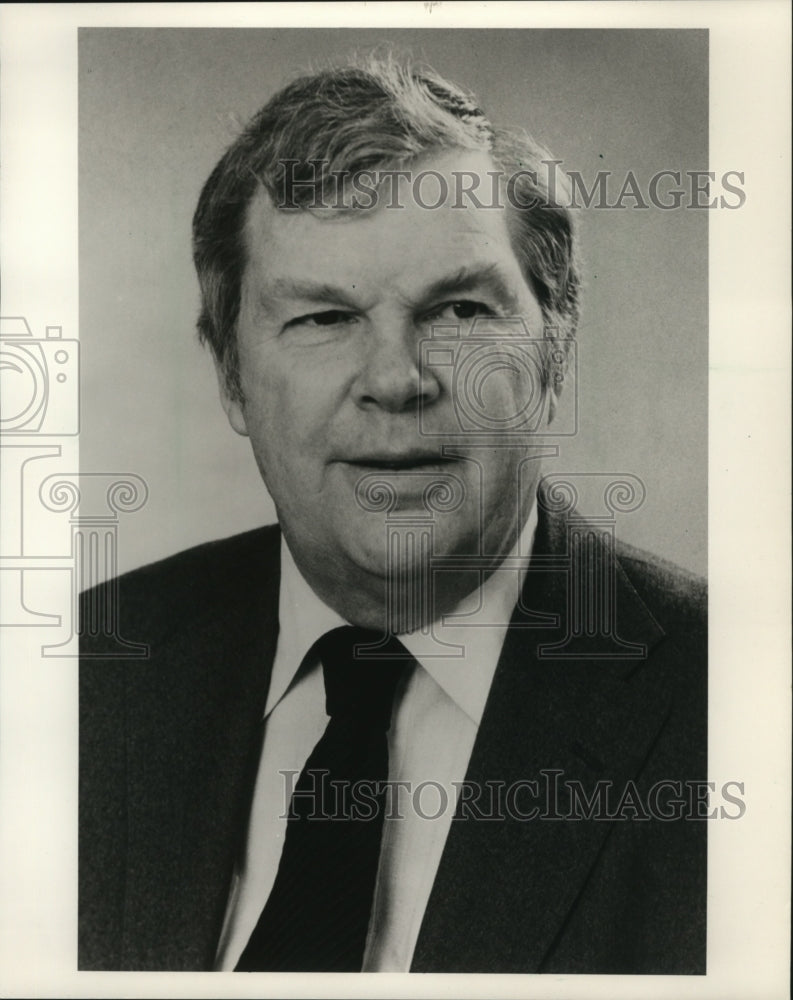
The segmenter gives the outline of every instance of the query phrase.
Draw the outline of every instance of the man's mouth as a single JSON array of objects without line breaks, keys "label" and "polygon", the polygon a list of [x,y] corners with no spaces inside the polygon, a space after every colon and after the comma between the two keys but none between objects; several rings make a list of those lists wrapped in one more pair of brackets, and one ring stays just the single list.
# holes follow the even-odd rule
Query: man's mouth
[{"label": "man's mouth", "polygon": [[453,460],[436,454],[409,454],[400,456],[363,456],[348,461],[348,465],[368,471],[397,471],[426,469],[433,470],[452,464]]}]

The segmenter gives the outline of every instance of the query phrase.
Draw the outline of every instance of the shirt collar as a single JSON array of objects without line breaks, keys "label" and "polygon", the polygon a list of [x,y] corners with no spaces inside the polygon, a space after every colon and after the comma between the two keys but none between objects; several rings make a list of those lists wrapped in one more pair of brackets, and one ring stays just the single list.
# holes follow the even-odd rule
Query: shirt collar
[{"label": "shirt collar", "polygon": [[[428,629],[399,635],[400,640],[429,675],[475,724],[479,724],[509,622],[523,585],[537,525],[536,500],[517,542],[500,567],[491,574],[484,583]],[[314,643],[329,630],[349,623],[316,595],[300,572],[282,535],[281,550],[281,579],[279,599],[279,640],[268,696],[265,715],[273,709],[291,686],[306,655]]]},{"label": "shirt collar", "polygon": [[281,576],[279,598],[279,630],[278,645],[270,683],[265,711],[265,716],[275,707],[290,687],[305,657],[317,639],[330,630],[349,623],[327,605],[316,595],[298,569],[282,534],[281,545]]}]

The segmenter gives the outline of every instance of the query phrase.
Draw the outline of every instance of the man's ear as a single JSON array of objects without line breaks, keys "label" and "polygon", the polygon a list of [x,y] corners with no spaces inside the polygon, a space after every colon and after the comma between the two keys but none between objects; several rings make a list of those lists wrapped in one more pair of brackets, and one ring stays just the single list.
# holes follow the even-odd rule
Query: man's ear
[{"label": "man's ear", "polygon": [[240,399],[230,389],[225,371],[220,363],[214,359],[216,377],[217,377],[220,400],[229,422],[234,431],[243,436],[248,436],[248,432],[244,414],[244,408]]}]

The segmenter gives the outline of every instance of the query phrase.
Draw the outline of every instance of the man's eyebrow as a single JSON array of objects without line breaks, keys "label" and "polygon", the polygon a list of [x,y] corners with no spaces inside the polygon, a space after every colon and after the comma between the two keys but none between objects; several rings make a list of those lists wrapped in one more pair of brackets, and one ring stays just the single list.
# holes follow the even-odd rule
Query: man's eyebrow
[{"label": "man's eyebrow", "polygon": [[479,267],[463,267],[453,274],[446,276],[431,284],[422,296],[425,300],[436,302],[443,299],[453,298],[480,289],[487,291],[498,300],[499,304],[508,312],[512,314],[519,312],[519,302],[517,294],[500,270],[497,264],[490,264]]},{"label": "man's eyebrow", "polygon": [[326,283],[315,282],[309,279],[277,278],[267,282],[259,297],[260,305],[267,306],[277,299],[286,299],[321,304],[333,303],[351,310],[358,308],[351,295],[344,288]]},{"label": "man's eyebrow", "polygon": [[[519,301],[516,293],[496,263],[480,266],[464,266],[455,272],[436,280],[421,292],[420,299],[422,303],[432,304],[444,299],[456,298],[467,293],[483,290],[495,298],[503,309],[512,315],[519,311]],[[355,311],[359,306],[349,291],[340,286],[299,278],[274,278],[267,282],[259,297],[260,304],[265,307],[270,306],[274,300],[283,299],[319,304],[332,304]]]}]

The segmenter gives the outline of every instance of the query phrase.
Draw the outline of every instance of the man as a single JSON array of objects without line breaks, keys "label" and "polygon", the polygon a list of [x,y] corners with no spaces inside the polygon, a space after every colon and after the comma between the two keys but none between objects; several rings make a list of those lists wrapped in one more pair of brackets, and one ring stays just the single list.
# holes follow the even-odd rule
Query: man
[{"label": "man", "polygon": [[[223,405],[234,431],[247,435],[280,524],[185,552],[117,580],[122,632],[150,645],[145,664],[113,663],[84,627],[81,708],[80,968],[209,970],[668,973],[705,972],[705,832],[689,791],[706,777],[704,595],[698,581],[586,524],[556,487],[537,491],[576,330],[579,287],[576,241],[560,178],[549,174],[550,156],[527,137],[495,128],[469,95],[430,71],[376,60],[299,79],[270,100],[223,157],[203,189],[194,220],[194,256],[203,297],[198,331],[213,352]],[[106,607],[115,589],[86,594],[86,609]]]}]

